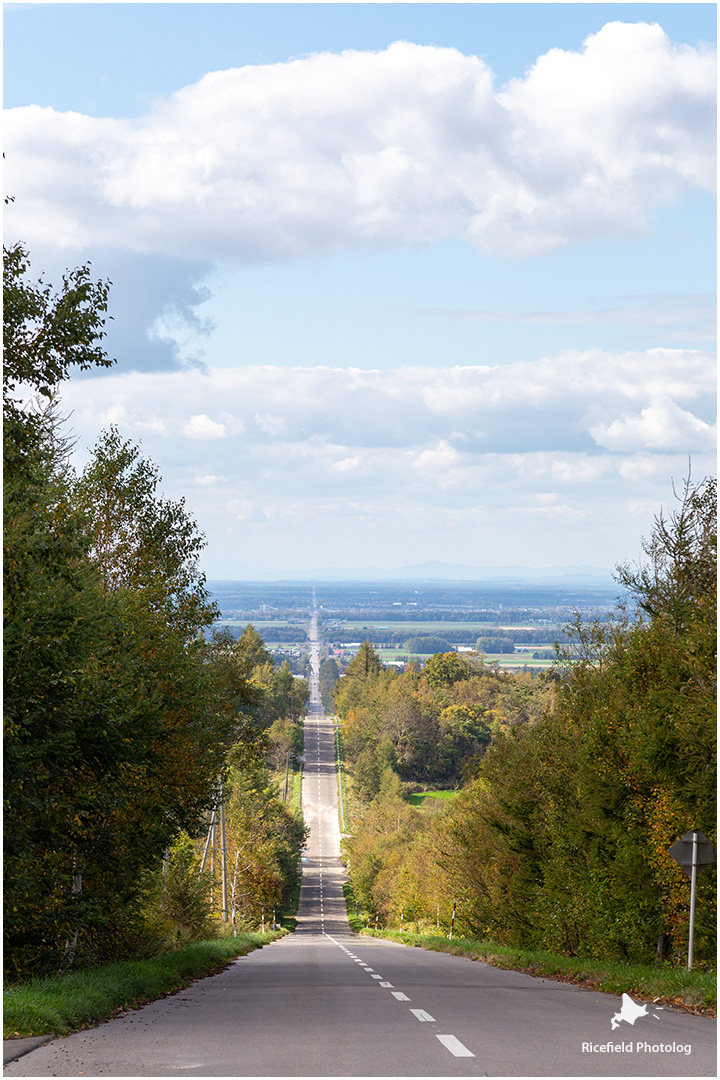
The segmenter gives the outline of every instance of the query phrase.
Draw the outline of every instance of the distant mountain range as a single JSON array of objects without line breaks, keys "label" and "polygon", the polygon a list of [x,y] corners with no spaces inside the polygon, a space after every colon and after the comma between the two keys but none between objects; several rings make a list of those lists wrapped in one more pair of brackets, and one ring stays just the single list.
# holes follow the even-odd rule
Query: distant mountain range
[{"label": "distant mountain range", "polygon": [[322,568],[300,571],[286,571],[243,573],[243,580],[266,581],[365,581],[374,582],[409,581],[457,581],[519,583],[576,583],[587,582],[596,585],[615,585],[611,572],[607,569],[584,565],[564,566],[537,568],[520,565],[513,565],[497,567],[483,567],[444,563],[439,561],[431,561],[423,563],[388,569],[373,567],[344,567]]}]

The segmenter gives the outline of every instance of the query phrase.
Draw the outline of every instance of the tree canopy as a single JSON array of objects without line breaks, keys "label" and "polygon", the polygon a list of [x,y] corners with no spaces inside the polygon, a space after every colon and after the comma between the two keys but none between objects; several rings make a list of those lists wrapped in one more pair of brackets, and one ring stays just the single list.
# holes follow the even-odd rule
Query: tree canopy
[{"label": "tree canopy", "polygon": [[217,659],[203,632],[216,615],[196,560],[205,542],[183,504],[160,498],[158,469],[113,429],[101,435],[88,466],[78,478],[69,466],[67,446],[53,396],[72,369],[110,364],[101,348],[108,286],[91,280],[87,266],[67,274],[59,292],[29,279],[29,261],[22,247],[5,250],[4,503],[5,960],[11,973],[32,972],[62,963],[70,941],[100,957],[136,933],[143,873],[181,830],[196,831],[203,813],[214,804],[227,750],[241,730],[238,705],[251,697],[246,678],[236,677],[233,696],[224,691]]},{"label": "tree canopy", "polygon": [[[716,482],[709,479],[683,487],[672,513],[658,515],[640,567],[620,566],[617,573],[629,596],[612,619],[576,623],[567,637],[573,639],[550,678],[501,674],[455,652],[432,657],[423,668],[352,700],[343,714],[346,742],[355,754],[367,808],[348,847],[353,883],[364,902],[386,922],[397,922],[401,908],[420,925],[434,926],[436,911],[447,925],[449,896],[458,900],[457,931],[519,946],[545,948],[567,954],[642,961],[667,958],[683,963],[687,955],[689,879],[667,854],[672,842],[694,827],[716,840]],[[383,808],[378,775],[380,763],[373,749],[389,737],[399,775],[418,781],[443,778],[442,767],[456,748],[465,767],[462,790],[435,815],[396,813],[391,802]],[[699,874],[695,946],[696,962],[713,965],[716,945],[716,865]],[[423,775],[421,762],[433,761],[433,773]],[[448,755],[431,757],[430,745]]]}]

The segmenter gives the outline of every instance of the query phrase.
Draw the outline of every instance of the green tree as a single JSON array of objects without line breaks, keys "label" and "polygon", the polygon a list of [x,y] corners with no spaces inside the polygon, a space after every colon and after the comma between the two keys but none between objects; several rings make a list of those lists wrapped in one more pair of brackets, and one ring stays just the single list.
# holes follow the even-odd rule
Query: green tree
[{"label": "green tree", "polygon": [[157,497],[158,471],[115,432],[104,435],[86,472],[75,483],[67,467],[65,447],[52,409],[29,410],[20,399],[19,383],[48,401],[71,367],[107,363],[101,347],[107,287],[90,281],[86,267],[68,275],[58,297],[47,286],[27,283],[28,260],[21,248],[5,252],[5,523],[5,900],[6,964],[16,974],[57,965],[76,949],[99,958],[121,948],[125,955],[138,928],[142,876],[182,828],[194,831],[202,812],[214,802],[225,750],[237,733],[237,724],[201,631],[215,614],[196,564],[203,540],[183,506]]},{"label": "green tree", "polygon": [[423,674],[429,686],[434,689],[449,688],[457,682],[468,678],[476,672],[480,663],[477,658],[472,659],[467,656],[451,651],[437,654],[431,657],[425,664],[423,668]]},{"label": "green tree", "polygon": [[340,677],[340,669],[337,661],[332,656],[320,662],[319,675],[319,683],[321,696],[324,710],[331,714],[334,710],[333,694]]},{"label": "green tree", "polygon": [[61,290],[56,294],[48,283],[30,280],[30,257],[21,243],[3,250],[3,375],[4,467],[6,480],[26,464],[31,478],[37,463],[37,448],[42,436],[41,413],[28,407],[24,390],[29,389],[47,403],[53,399],[60,384],[74,367],[84,370],[112,365],[103,348],[109,283],[91,280],[89,264],[65,273]]},{"label": "green tree", "polygon": [[167,855],[155,871],[146,875],[143,881],[143,909],[148,937],[156,947],[173,948],[196,941],[214,938],[218,932],[217,924],[213,918],[207,875],[200,873],[200,861],[192,838],[182,831],[167,848]]},{"label": "green tree", "polygon": [[76,834],[79,828],[66,792],[73,774],[84,780],[88,770],[99,770],[114,757],[119,739],[117,728],[85,723],[84,701],[108,702],[106,687],[96,678],[95,657],[113,637],[114,612],[105,604],[98,575],[86,558],[88,546],[81,517],[70,504],[65,461],[67,448],[58,437],[56,418],[50,406],[59,384],[73,365],[86,369],[110,364],[101,348],[108,286],[91,281],[86,266],[68,274],[58,295],[47,284],[30,282],[28,253],[20,245],[4,250],[4,376],[3,380],[4,520],[4,641],[5,959],[10,972],[21,972],[63,945],[89,917],[87,900],[72,888],[77,879]]},{"label": "green tree", "polygon": [[451,650],[450,642],[443,638],[434,636],[423,636],[410,637],[405,643],[405,647],[410,654],[424,654],[449,653]]},{"label": "green tree", "polygon": [[382,662],[379,655],[367,638],[348,665],[345,672],[345,678],[358,682],[365,682],[372,681],[382,670]]},{"label": "green tree", "polygon": [[[283,907],[288,904],[299,879],[300,850],[306,838],[305,826],[280,799],[276,785],[272,783],[265,767],[258,763],[230,765],[226,795],[226,826],[229,897],[239,927],[257,930],[263,914],[268,925],[274,909],[279,916]],[[214,895],[218,911],[219,892],[216,885]]]},{"label": "green tree", "polygon": [[[715,604],[714,481],[683,492],[678,512],[668,520],[660,517],[645,550],[651,563],[637,572],[623,567],[620,576],[638,602],[636,612],[619,612],[616,619],[576,626],[572,655],[565,658],[566,674],[556,686],[553,710],[532,724],[513,723],[483,758],[473,798],[453,806],[454,844],[447,849],[446,870],[455,880],[474,882],[469,911],[475,930],[491,928],[496,937],[519,944],[539,945],[572,953],[648,960],[654,956],[659,935],[670,935],[680,956],[686,947],[689,881],[667,856],[667,846],[694,825],[715,837]],[[714,957],[714,875],[701,876],[696,947],[698,959]]]},{"label": "green tree", "polygon": [[264,640],[253,624],[248,624],[244,629],[237,642],[235,653],[238,662],[244,666],[248,678],[256,668],[269,664],[273,664],[272,656],[266,648]]}]

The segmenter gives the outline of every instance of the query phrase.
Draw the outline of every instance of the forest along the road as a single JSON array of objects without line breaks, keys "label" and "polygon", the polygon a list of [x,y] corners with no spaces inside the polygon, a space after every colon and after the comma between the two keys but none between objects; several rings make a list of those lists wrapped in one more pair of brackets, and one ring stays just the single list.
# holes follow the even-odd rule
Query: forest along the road
[{"label": "forest along the road", "polygon": [[340,861],[333,719],[323,715],[318,680],[320,650],[315,617],[310,628],[312,665],[310,710],[305,722],[304,813],[310,832],[303,870],[297,932],[233,963],[225,972],[96,1028],[48,1043],[5,1067],[8,1076],[420,1076],[683,1076],[715,1076],[715,1021],[666,1008],[612,1030],[612,1019],[622,1006],[616,997],[489,966],[466,959],[350,934],[342,890],[344,872]]}]

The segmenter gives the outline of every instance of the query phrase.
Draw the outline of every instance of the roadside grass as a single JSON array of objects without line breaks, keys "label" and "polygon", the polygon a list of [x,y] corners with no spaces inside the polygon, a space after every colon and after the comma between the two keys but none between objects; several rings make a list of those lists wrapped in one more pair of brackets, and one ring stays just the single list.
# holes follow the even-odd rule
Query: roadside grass
[{"label": "roadside grass", "polygon": [[408,796],[408,802],[417,809],[424,809],[423,804],[428,800],[428,805],[432,805],[433,802],[450,800],[460,793],[456,790],[433,790],[415,793]]},{"label": "roadside grass", "polygon": [[193,944],[152,959],[106,965],[8,985],[4,991],[4,1038],[49,1034],[64,1035],[100,1023],[122,1013],[179,991],[198,979],[218,973],[228,967],[232,960],[285,935],[287,930],[264,933],[245,933]]},{"label": "roadside grass", "polygon": [[634,964],[563,956],[540,950],[520,949],[485,941],[457,938],[451,940],[435,935],[406,933],[395,930],[376,930],[359,927],[364,935],[388,938],[405,944],[462,956],[503,968],[520,971],[534,976],[574,983],[589,989],[617,995],[627,993],[640,1001],[650,1001],[662,1006],[679,1007],[691,1012],[716,1016],[717,986],[716,972],[673,966],[667,963],[649,964]]},{"label": "roadside grass", "polygon": [[296,817],[302,820],[302,784],[303,774],[301,769],[292,773],[289,797],[289,803]]}]

